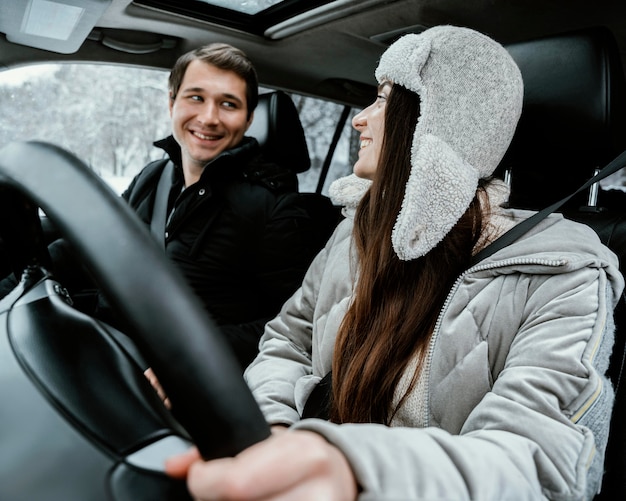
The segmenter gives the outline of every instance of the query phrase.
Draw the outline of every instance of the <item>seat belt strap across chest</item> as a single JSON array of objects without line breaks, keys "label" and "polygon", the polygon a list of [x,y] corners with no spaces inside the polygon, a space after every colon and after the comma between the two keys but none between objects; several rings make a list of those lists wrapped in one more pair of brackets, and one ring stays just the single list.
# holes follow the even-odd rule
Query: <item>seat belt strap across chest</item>
[{"label": "seat belt strap across chest", "polygon": [[165,248],[165,233],[169,196],[172,185],[172,178],[174,166],[169,159],[165,164],[160,176],[156,191],[151,221],[151,231],[155,238],[162,248]]},{"label": "seat belt strap across chest", "polygon": [[503,248],[511,244],[519,238],[551,213],[556,211],[576,195],[589,188],[589,187],[626,166],[626,151],[624,151],[575,191],[561,200],[545,208],[523,221],[516,225],[474,256],[472,260],[472,265],[474,265]]}]

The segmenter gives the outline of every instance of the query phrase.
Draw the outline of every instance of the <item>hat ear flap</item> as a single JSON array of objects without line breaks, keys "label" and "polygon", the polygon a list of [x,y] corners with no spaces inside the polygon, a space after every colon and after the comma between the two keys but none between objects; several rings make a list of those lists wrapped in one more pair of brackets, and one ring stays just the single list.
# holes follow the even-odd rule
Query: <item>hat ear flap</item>
[{"label": "hat ear flap", "polygon": [[430,134],[426,134],[414,139],[411,162],[412,166],[406,187],[402,206],[392,233],[392,245],[400,260],[410,260],[423,256],[437,245],[453,227],[469,206],[474,196],[478,182],[478,172],[474,167],[466,162],[444,141]]}]

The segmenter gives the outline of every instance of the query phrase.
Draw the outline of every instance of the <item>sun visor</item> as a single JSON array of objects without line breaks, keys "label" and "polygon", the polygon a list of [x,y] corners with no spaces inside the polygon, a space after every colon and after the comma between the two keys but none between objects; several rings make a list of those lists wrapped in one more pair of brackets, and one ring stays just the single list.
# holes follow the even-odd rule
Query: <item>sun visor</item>
[{"label": "sun visor", "polygon": [[8,41],[15,43],[60,53],[70,54],[78,50],[111,2],[111,0],[15,0],[3,7],[4,11],[0,17],[0,31],[5,33]]}]

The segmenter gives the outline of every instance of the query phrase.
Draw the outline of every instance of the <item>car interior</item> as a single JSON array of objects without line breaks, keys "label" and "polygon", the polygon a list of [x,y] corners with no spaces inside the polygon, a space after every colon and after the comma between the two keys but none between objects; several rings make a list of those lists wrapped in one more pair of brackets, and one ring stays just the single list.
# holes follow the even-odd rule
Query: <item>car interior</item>
[{"label": "car interior", "polygon": [[[192,429],[206,436],[206,457],[221,457],[235,454],[268,434],[268,429],[242,380],[239,370],[198,300],[190,293],[138,219],[130,217],[128,207],[104,189],[98,177],[76,157],[48,143],[26,142],[4,147],[0,168],[3,213],[12,216],[0,224],[0,234],[8,244],[14,272],[23,279],[14,292],[0,301],[2,343],[9,342],[17,360],[4,369],[14,377],[13,385],[29,395],[27,405],[45,418],[58,411],[68,423],[53,422],[56,434],[72,434],[72,426],[93,446],[92,450],[73,436],[84,466],[91,463],[111,492],[113,499],[127,500],[182,499],[188,497],[182,483],[169,481],[161,474],[164,460],[174,452],[187,449]],[[104,326],[68,304],[67,294],[39,267],[30,268],[35,262],[44,265],[49,261],[45,244],[50,239],[40,222],[36,207],[42,207],[58,233],[68,240],[87,264],[99,286],[112,298],[135,333],[131,339],[113,328]],[[301,171],[309,167],[307,148],[297,112],[286,93],[264,93],[250,135],[257,138],[267,157]],[[59,478],[11,491],[12,481],[23,466],[18,462],[4,466],[15,474],[3,477],[6,495],[43,499],[53,484],[59,490],[58,499],[72,499],[83,479]],[[180,359],[187,360],[184,380],[159,376],[170,394],[186,393],[187,404],[177,401],[173,419],[142,374],[147,366],[164,373]],[[320,238],[328,238],[340,215],[325,196],[303,192],[316,216]],[[203,408],[190,384],[209,380],[218,383]],[[170,291],[169,311],[157,317],[150,312],[163,290]],[[54,443],[47,447],[43,442],[36,453],[51,460],[60,453]],[[151,275],[152,287],[146,288],[142,279],[151,270],[162,270],[162,275]],[[19,408],[2,417],[8,421],[22,416]],[[102,227],[113,227],[118,238],[112,241]],[[160,361],[149,353],[158,345]],[[42,395],[32,393],[32,381],[39,389]],[[288,148],[280,141],[289,134]],[[196,445],[204,440],[191,434]],[[99,203],[103,205],[95,210],[86,209]],[[146,301],[136,302],[138,296],[146,296]],[[23,159],[30,158],[25,170]],[[143,342],[138,337],[149,333]]]},{"label": "car interior", "polygon": [[[522,115],[512,143],[496,174],[510,182],[511,190],[509,201],[511,207],[536,210],[542,209],[572,194],[599,170],[626,149],[626,83],[615,40],[606,29],[592,28],[506,46],[520,67],[524,79],[525,93]],[[626,305],[622,299],[615,312],[616,341],[608,373],[615,387],[616,398],[605,464],[606,468],[603,490],[597,499],[615,499],[615,493],[626,492],[626,436],[622,425],[626,416],[626,391],[623,379],[626,335]],[[598,197],[598,188],[596,184],[587,191],[571,198],[561,209],[566,217],[588,224],[597,232],[603,242],[619,256],[622,274],[626,260],[626,205],[622,193]],[[555,64],[566,59],[567,65]]]},{"label": "car interior", "polygon": [[[189,498],[184,485],[162,475],[163,459],[195,442],[206,457],[231,456],[270,433],[216,328],[142,226],[80,158],[62,148],[37,140],[0,145],[0,232],[20,285],[0,303],[0,397],[11,404],[0,410],[0,423],[24,427],[23,416],[29,415],[27,439],[7,434],[0,457],[0,499],[172,500]],[[481,30],[503,43],[521,68],[525,89],[523,112],[513,142],[495,174],[510,183],[510,207],[539,210],[572,193],[626,148],[626,3],[602,0],[591,7],[584,1],[483,2],[404,0],[272,1],[231,9],[233,3],[189,0],[0,0],[0,73],[29,63],[97,61],[169,69],[180,54],[209,41],[224,41],[245,49],[258,68],[260,83],[271,91],[262,95],[249,134],[258,139],[268,156],[301,172],[311,169],[310,153],[291,93],[320,97],[345,106],[338,123],[345,124],[350,110],[368,105],[375,95],[374,69],[381,52],[400,35],[440,24],[459,24]],[[58,234],[68,239],[132,330],[125,334],[103,325],[75,307],[61,285],[44,271],[47,260],[45,244]],[[608,373],[616,392],[605,464],[603,488],[593,501],[612,501],[626,494],[626,391],[624,377],[626,350],[626,304],[623,297],[615,312],[616,338]],[[626,267],[626,192],[618,189],[604,190],[597,184],[559,208],[566,217],[589,224]],[[322,167],[318,192],[303,194],[319,223],[320,238],[329,234],[342,216],[321,191],[328,170]],[[142,374],[147,364],[155,368],[168,395],[177,400],[174,415],[167,412]],[[143,287],[140,277],[148,268],[157,275],[151,288]],[[53,466],[61,456],[66,465],[62,476]],[[164,289],[177,300],[165,303],[159,295]],[[169,370],[184,359],[187,372]],[[113,240],[104,236],[103,226],[120,236]],[[174,329],[181,333],[174,343],[169,333]],[[139,294],[146,297],[140,302],[131,300]]]},{"label": "car interior", "polygon": [[[307,171],[311,166],[311,162],[304,132],[297,109],[288,94],[283,91],[265,92],[259,96],[259,100],[251,126],[246,134],[257,139],[266,158],[293,170],[297,174]],[[339,208],[332,205],[331,200],[318,189],[314,192],[301,192],[300,196],[302,200],[301,204],[312,216],[316,224],[313,229],[316,233],[315,241],[322,242],[328,239],[341,217]]]}]

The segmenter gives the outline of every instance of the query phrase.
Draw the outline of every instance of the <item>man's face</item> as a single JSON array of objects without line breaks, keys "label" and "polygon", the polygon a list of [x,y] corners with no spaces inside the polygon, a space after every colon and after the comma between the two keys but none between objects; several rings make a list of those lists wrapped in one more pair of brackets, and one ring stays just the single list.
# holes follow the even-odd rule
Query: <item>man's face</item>
[{"label": "man's face", "polygon": [[170,112],[174,137],[181,147],[184,167],[196,168],[201,167],[224,151],[239,145],[252,120],[247,118],[246,81],[232,71],[221,69],[199,60],[194,60],[188,65],[178,93],[174,99],[170,99]]}]

